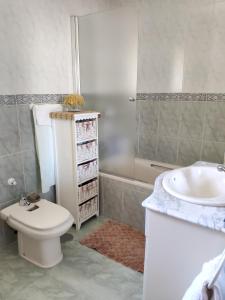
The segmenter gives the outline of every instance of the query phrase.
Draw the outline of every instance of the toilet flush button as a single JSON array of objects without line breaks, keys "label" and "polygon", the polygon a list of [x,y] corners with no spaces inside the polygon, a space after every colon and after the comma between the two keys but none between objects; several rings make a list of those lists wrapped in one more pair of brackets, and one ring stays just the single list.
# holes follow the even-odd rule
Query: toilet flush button
[{"label": "toilet flush button", "polygon": [[8,181],[8,185],[13,186],[15,186],[17,183],[15,179],[16,178],[9,178]]}]

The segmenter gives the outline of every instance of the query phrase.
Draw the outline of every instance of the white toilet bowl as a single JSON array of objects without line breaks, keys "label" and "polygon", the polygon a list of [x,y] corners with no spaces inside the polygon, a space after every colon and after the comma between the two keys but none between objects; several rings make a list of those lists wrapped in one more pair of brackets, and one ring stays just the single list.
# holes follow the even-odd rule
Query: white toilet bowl
[{"label": "white toilet bowl", "polygon": [[27,260],[41,267],[46,268],[52,267],[59,263],[62,260],[63,256],[61,248],[60,236],[67,232],[74,222],[72,215],[63,207],[43,199],[28,206],[19,206],[19,202],[1,210],[0,215],[2,219],[6,221],[9,226],[18,231],[18,249],[21,256]]}]

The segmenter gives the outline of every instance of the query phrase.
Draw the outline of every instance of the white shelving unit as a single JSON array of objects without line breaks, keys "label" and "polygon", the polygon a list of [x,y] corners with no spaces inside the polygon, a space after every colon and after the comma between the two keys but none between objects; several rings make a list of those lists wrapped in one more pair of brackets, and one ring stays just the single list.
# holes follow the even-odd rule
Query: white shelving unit
[{"label": "white shelving unit", "polygon": [[79,230],[83,222],[95,215],[99,216],[99,179],[98,175],[99,171],[98,146],[98,122],[99,112],[81,112],[77,113],[65,112],[54,112],[50,114],[53,122],[53,126],[55,149],[55,158],[56,164],[55,168],[56,172],[56,183],[57,203],[70,211],[74,218],[77,230]]}]

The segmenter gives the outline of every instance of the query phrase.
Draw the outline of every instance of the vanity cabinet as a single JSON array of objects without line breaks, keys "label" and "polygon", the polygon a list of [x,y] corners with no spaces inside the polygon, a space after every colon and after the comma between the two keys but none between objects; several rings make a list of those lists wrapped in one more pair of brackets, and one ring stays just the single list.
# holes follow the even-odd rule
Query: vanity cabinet
[{"label": "vanity cabinet", "polygon": [[49,114],[52,119],[52,124],[55,148],[56,190],[57,203],[70,211],[74,218],[77,230],[79,230],[83,222],[95,215],[99,216],[99,179],[98,175],[99,171],[98,144],[98,122],[99,112],[89,112],[53,112]]}]

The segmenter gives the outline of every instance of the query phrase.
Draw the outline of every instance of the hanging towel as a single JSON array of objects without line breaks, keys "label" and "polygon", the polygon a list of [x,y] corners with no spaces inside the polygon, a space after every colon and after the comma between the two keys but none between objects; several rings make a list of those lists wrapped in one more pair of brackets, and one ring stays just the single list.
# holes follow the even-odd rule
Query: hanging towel
[{"label": "hanging towel", "polygon": [[48,114],[53,111],[62,111],[62,105],[58,104],[40,104],[38,105],[34,105],[32,106],[35,128],[35,137],[37,153],[39,162],[41,179],[41,183],[42,193],[47,193],[51,186],[55,185],[55,169],[54,150],[53,133],[52,131],[51,120]]},{"label": "hanging towel", "polygon": [[[35,109],[35,114],[36,122],[38,126],[50,126],[51,128],[51,119],[49,117],[49,113],[54,109],[52,104],[43,104],[41,105],[34,105]],[[55,111],[59,111],[58,110],[61,105],[56,104],[55,107]]]},{"label": "hanging towel", "polygon": [[218,276],[211,289],[212,290],[207,289],[208,284],[212,279],[217,271],[218,267],[221,263],[221,260],[224,259],[224,255],[222,254],[212,260],[204,264],[203,265],[202,270],[199,275],[195,278],[191,285],[186,292],[182,300],[225,300],[225,268],[223,263],[223,265]]}]

